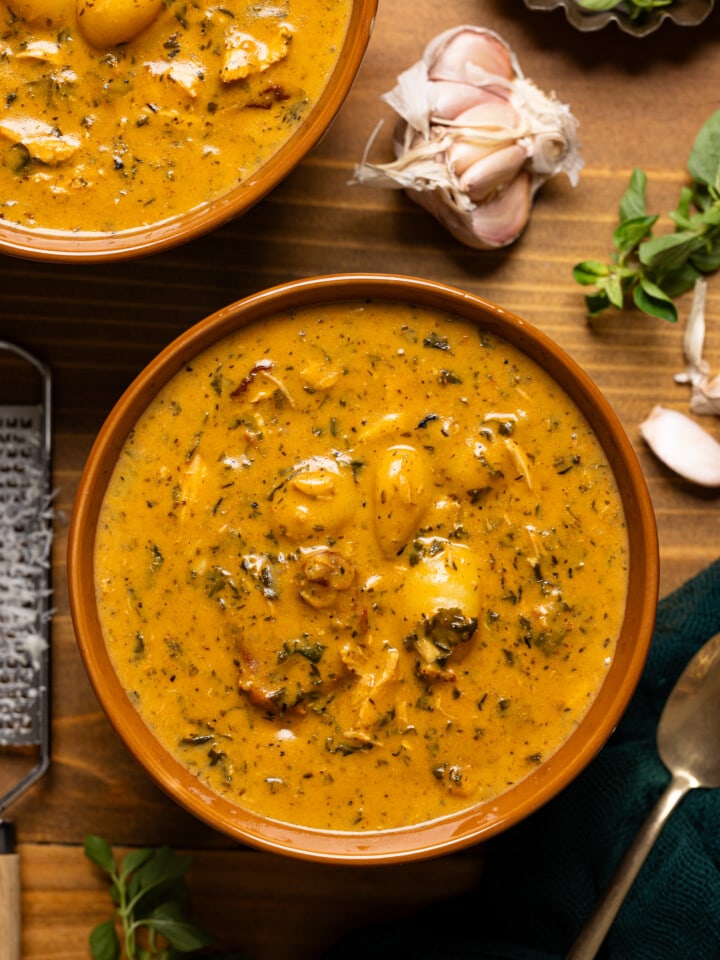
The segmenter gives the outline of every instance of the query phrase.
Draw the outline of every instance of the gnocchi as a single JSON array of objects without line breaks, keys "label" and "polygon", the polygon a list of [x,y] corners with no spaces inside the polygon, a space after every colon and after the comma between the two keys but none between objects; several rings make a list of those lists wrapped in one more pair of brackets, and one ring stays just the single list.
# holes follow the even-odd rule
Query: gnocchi
[{"label": "gnocchi", "polygon": [[611,467],[588,423],[556,382],[513,346],[463,320],[425,308],[370,301],[308,307],[235,332],[177,373],[150,404],[128,439],[106,492],[97,530],[95,564],[98,607],[109,654],[129,697],[153,732],[178,759],[214,790],[237,804],[279,820],[335,830],[370,831],[432,820],[498,796],[560,747],[592,702],[609,667],[624,611],[628,556],[624,514]]}]

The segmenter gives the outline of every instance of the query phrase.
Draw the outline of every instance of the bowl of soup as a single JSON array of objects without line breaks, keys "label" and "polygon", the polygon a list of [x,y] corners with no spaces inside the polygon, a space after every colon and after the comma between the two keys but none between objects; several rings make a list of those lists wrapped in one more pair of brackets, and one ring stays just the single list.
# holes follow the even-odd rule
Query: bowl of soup
[{"label": "bowl of soup", "polygon": [[112,260],[153,253],[200,236],[246,211],[274,188],[321,138],[342,105],[359,68],[372,28],[377,0],[289,0],[281,4],[262,2],[237,8],[201,0],[189,4],[179,0],[0,0],[3,29],[0,47],[0,78],[5,104],[0,124],[0,251],[30,258]]},{"label": "bowl of soup", "polygon": [[432,281],[388,275],[339,275],[298,280],[248,297],[196,324],[161,352],[121,397],[96,439],[79,486],[69,537],[69,590],[78,645],[97,696],[120,737],[154,780],[187,810],[231,837],[279,853],[331,862],[385,863],[449,852],[505,830],[551,799],[593,759],[619,720],[639,679],[652,634],[657,596],[657,538],[650,499],[633,447],[607,401],[581,368],[540,330],[484,298]]}]

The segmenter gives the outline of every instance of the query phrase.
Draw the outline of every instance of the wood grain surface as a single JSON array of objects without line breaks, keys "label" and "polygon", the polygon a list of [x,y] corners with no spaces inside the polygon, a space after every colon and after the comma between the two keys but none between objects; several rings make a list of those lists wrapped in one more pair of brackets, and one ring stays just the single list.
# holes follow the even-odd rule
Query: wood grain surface
[{"label": "wood grain surface", "polygon": [[[0,257],[0,336],[20,343],[50,363],[55,376],[54,481],[57,490],[53,572],[52,672],[53,752],[50,773],[9,811],[20,840],[23,919],[22,956],[28,960],[87,958],[90,928],[109,914],[105,884],[81,852],[85,833],[100,833],[120,847],[169,843],[194,854],[190,878],[196,915],[227,945],[257,960],[314,959],[341,934],[377,919],[409,914],[475,885],[483,867],[483,848],[406,866],[363,868],[322,867],[238,847],[184,813],[152,785],[112,732],[91,690],[76,649],[66,593],[66,533],[78,482],[93,439],[113,404],[146,362],[186,327],[242,296],[293,278],[345,271],[392,272],[441,280],[492,299],[540,327],[577,359],[609,398],[637,449],[655,505],[661,549],[661,594],[666,594],[719,556],[720,496],[679,480],[654,459],[640,439],[638,425],[658,402],[687,412],[688,390],[674,383],[673,374],[682,369],[682,329],[690,299],[680,301],[681,322],[675,326],[628,311],[586,320],[582,291],[572,280],[571,266],[582,258],[608,259],[619,200],[634,166],[643,167],[649,176],[648,206],[661,214],[674,207],[692,140],[703,121],[717,108],[720,85],[720,9],[695,30],[666,24],[649,38],[633,39],[612,26],[595,33],[579,33],[567,24],[561,12],[531,13],[520,0],[381,0],[375,29],[357,82],[327,136],[285,182],[244,217],[189,245],[146,259],[107,265],[52,264]],[[524,236],[509,250],[485,253],[464,248],[403,194],[353,186],[348,181],[379,118],[385,120],[373,148],[373,159],[389,160],[392,116],[379,97],[393,86],[397,73],[418,59],[426,42],[441,30],[466,22],[493,28],[514,46],[526,75],[570,105],[579,121],[585,168],[575,189],[561,176],[543,187]],[[720,370],[720,276],[709,285],[707,359]],[[717,421],[703,424],[720,437]]]}]

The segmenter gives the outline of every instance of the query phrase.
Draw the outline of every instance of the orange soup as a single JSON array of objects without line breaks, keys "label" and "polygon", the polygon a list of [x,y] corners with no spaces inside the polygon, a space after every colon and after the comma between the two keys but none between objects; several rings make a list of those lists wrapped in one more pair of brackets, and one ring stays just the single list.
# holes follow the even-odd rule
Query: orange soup
[{"label": "orange soup", "polygon": [[95,575],[100,617],[109,654],[128,696],[154,735],[203,782],[241,807],[287,822],[346,831],[370,831],[428,821],[493,798],[528,775],[567,739],[594,700],[608,669],[624,613],[628,558],[625,520],[612,469],[584,417],[558,384],[513,346],[461,319],[424,308],[370,301],[309,308],[240,329],[190,363],[163,388],[128,438],[106,492],[96,536]]},{"label": "orange soup", "polygon": [[160,222],[218,197],[251,177],[291,136],[323,92],[345,38],[351,10],[351,0],[286,0],[282,3],[220,4],[197,0],[1,0],[0,89],[4,106],[0,119],[0,218],[24,227],[77,232],[114,232]]}]

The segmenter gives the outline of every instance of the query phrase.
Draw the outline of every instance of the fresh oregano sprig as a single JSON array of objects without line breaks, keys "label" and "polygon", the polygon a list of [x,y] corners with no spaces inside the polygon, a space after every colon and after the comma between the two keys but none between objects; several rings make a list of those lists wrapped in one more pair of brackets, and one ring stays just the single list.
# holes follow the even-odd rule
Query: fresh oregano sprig
[{"label": "fresh oregano sprig", "polygon": [[682,187],[676,208],[668,214],[675,227],[674,232],[656,236],[652,231],[660,217],[648,214],[645,203],[647,178],[643,170],[635,169],[619,207],[619,222],[613,233],[614,252],[609,265],[590,259],[579,263],[573,269],[574,280],[583,285],[596,287],[586,298],[588,311],[593,317],[611,306],[622,310],[630,299],[641,312],[673,322],[678,319],[674,300],[691,289],[699,276],[716,271],[720,266],[720,110],[711,116],[698,133],[688,160],[688,169],[692,179],[691,185]]},{"label": "fresh oregano sprig", "polygon": [[577,0],[578,5],[583,8],[595,12],[606,11],[622,7],[632,21],[640,18],[650,10],[670,6],[675,0]]},{"label": "fresh oregano sprig", "polygon": [[[133,850],[117,861],[109,843],[97,835],[86,835],[84,846],[86,856],[106,873],[110,881],[110,895],[115,907],[113,916],[93,929],[89,939],[92,960],[166,960],[194,955],[215,942],[213,937],[187,919],[188,891],[185,876],[192,862],[191,857],[180,855],[167,846]],[[221,954],[227,960],[234,955]],[[242,960],[236,954],[233,960]]]}]

